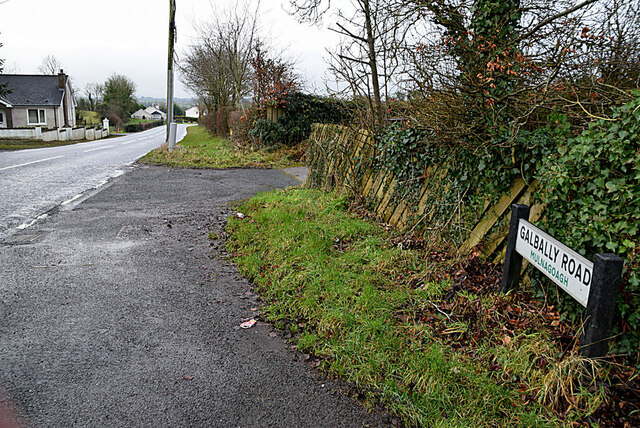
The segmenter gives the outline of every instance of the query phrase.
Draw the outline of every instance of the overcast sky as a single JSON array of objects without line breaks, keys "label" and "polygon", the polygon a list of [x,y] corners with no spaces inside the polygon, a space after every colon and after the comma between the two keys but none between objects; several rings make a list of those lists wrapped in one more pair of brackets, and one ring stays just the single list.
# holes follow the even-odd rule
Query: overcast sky
[{"label": "overcast sky", "polygon": [[[0,58],[5,59],[5,73],[24,74],[37,74],[37,69],[45,56],[51,54],[61,61],[66,72],[72,76],[76,88],[81,91],[87,82],[103,82],[114,72],[126,75],[137,84],[137,96],[165,97],[166,91],[167,44],[169,0],[27,0],[0,0],[0,41],[4,46],[0,48]],[[299,71],[307,80],[310,87],[323,88],[322,77],[325,73],[325,48],[335,46],[338,37],[326,28],[300,24],[281,8],[288,5],[288,0],[262,0],[260,20],[263,34],[275,44],[286,49],[289,56],[297,60]],[[195,24],[208,21],[217,9],[227,7],[231,0],[177,0],[177,16],[178,40],[175,51],[179,54],[196,41]],[[177,78],[175,97],[192,97]]]}]

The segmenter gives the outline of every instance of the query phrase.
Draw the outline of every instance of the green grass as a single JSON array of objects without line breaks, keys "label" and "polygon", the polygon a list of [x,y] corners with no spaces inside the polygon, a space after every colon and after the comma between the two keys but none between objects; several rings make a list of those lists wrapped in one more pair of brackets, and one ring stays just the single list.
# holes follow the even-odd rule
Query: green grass
[{"label": "green grass", "polygon": [[[266,304],[265,316],[279,328],[291,330],[300,351],[320,357],[320,369],[347,381],[362,393],[370,403],[380,402],[409,425],[453,427],[502,426],[557,426],[582,415],[566,411],[566,421],[559,421],[544,400],[560,391],[553,387],[572,375],[570,368],[557,375],[536,367],[537,353],[551,357],[557,352],[542,332],[535,332],[503,344],[489,341],[471,353],[459,350],[437,337],[427,324],[421,323],[415,315],[429,312],[446,324],[447,319],[433,309],[433,304],[450,289],[450,279],[439,281],[423,289],[408,286],[407,277],[424,270],[426,263],[424,254],[416,250],[403,250],[389,243],[389,232],[346,211],[344,198],[308,189],[292,189],[258,195],[238,208],[246,217],[242,220],[233,217],[228,224],[229,239],[227,244],[242,274],[252,279]],[[451,322],[447,335],[466,330],[464,323]],[[527,385],[527,393],[540,398],[523,400],[523,383]],[[492,362],[503,367],[499,373],[490,369]],[[483,302],[491,312],[494,297]]]},{"label": "green grass", "polygon": [[267,168],[282,168],[300,165],[301,150],[297,148],[284,148],[272,151],[242,151],[234,146],[226,139],[211,136],[204,127],[196,126],[187,128],[187,136],[178,144],[173,152],[169,152],[166,145],[151,152],[142,158],[140,162],[149,164],[164,165],[175,167],[220,168],[248,167]]},{"label": "green grass", "polygon": [[78,113],[80,118],[78,121],[79,125],[86,126],[102,125],[101,117],[98,113],[93,111],[79,110]]},{"label": "green grass", "polygon": [[80,143],[88,141],[87,140],[69,141],[54,141],[48,142],[36,140],[14,140],[10,139],[6,140],[0,140],[0,150],[18,150],[31,149],[42,148],[55,147],[75,144]]}]

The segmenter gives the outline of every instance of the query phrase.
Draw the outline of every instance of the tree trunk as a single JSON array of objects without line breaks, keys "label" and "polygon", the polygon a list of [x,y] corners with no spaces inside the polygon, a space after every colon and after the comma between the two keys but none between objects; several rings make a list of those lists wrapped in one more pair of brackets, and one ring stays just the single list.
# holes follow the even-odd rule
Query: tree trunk
[{"label": "tree trunk", "polygon": [[371,79],[373,88],[374,104],[374,117],[377,124],[381,124],[383,119],[382,112],[382,105],[381,100],[379,78],[376,57],[376,50],[371,15],[370,0],[361,0],[364,14],[365,16],[365,26],[369,57],[369,65],[371,69]]}]

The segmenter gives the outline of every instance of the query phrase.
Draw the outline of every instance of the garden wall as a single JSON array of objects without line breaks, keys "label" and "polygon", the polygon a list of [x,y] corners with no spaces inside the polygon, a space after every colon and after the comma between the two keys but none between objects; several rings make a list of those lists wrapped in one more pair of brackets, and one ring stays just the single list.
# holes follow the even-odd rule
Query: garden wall
[{"label": "garden wall", "polygon": [[56,141],[67,141],[94,140],[104,138],[108,136],[109,132],[108,128],[87,128],[83,127],[73,128],[43,129],[40,127],[32,128],[0,129],[0,139],[12,139],[37,140],[49,142]]}]

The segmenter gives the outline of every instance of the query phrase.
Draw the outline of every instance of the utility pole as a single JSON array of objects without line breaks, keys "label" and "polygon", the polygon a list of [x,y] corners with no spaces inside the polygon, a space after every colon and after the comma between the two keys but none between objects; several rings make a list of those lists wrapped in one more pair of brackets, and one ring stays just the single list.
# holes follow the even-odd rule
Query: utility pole
[{"label": "utility pole", "polygon": [[173,142],[171,136],[171,131],[173,120],[173,94],[174,72],[173,74],[174,47],[176,32],[175,18],[176,8],[176,0],[169,0],[170,11],[169,20],[168,60],[167,87],[167,125],[166,136],[169,150],[172,150],[175,143],[175,132],[173,133]]}]

